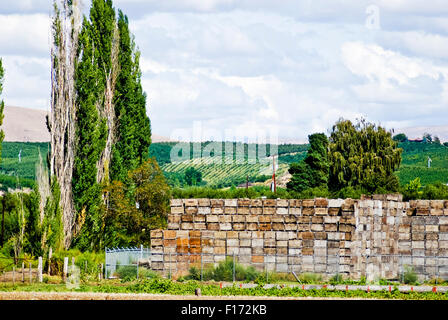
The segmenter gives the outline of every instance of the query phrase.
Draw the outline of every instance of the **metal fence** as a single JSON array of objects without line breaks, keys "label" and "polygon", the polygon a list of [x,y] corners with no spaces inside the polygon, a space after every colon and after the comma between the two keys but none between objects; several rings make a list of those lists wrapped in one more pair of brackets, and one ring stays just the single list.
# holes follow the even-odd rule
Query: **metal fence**
[{"label": "metal fence", "polygon": [[150,257],[151,253],[150,249],[140,246],[139,248],[135,247],[129,248],[105,248],[105,274],[106,278],[110,279],[116,277],[116,272],[120,267],[129,266],[136,267],[137,278],[139,274],[139,268],[144,267],[149,268],[151,259]]},{"label": "metal fence", "polygon": [[[235,272],[237,263],[245,267],[252,266],[261,273],[266,273],[266,278],[273,273],[291,273],[297,278],[302,274],[314,274],[329,278],[340,275],[345,278],[358,279],[365,277],[368,282],[374,282],[380,279],[396,280],[405,283],[405,277],[415,275],[419,281],[434,279],[435,281],[448,280],[448,256],[425,256],[395,255],[391,254],[383,255],[379,254],[360,255],[320,255],[283,254],[273,255],[261,254],[257,255],[233,254],[223,254],[219,255],[210,253],[161,253],[151,252],[150,257],[152,270],[159,272],[170,278],[175,274],[188,273],[191,267],[195,267],[200,274],[201,281],[210,266],[216,266],[227,259],[232,261],[233,267],[233,281],[235,281]],[[257,260],[254,263],[254,256]]]}]

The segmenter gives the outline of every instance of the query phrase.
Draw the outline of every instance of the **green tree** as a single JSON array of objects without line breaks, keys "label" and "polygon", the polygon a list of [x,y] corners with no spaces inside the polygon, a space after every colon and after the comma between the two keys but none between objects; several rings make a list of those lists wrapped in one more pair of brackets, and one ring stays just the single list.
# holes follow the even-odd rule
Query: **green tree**
[{"label": "green tree", "polygon": [[293,176],[287,185],[288,189],[300,192],[310,188],[315,188],[326,187],[328,183],[329,175],[328,146],[328,139],[325,134],[321,133],[311,134],[308,138],[310,145],[305,159],[298,163],[292,163],[289,169],[289,173]]},{"label": "green tree", "polygon": [[[5,71],[4,71],[2,59],[0,57],[0,97],[3,91],[4,77]],[[4,107],[5,105],[3,100],[1,100],[0,103],[0,126],[4,125],[3,124],[4,114]],[[4,132],[2,128],[0,131],[0,162],[1,160],[2,143],[4,139]]]},{"label": "green tree", "polygon": [[202,173],[193,167],[189,167],[185,172],[184,179],[187,185],[191,186],[195,185],[193,186],[199,185],[202,181]]},{"label": "green tree", "polygon": [[80,59],[77,65],[75,77],[77,94],[76,131],[77,136],[75,161],[73,179],[73,190],[75,207],[79,224],[82,229],[74,240],[75,244],[81,249],[98,249],[97,235],[100,230],[101,222],[99,212],[101,204],[101,186],[98,180],[98,163],[105,148],[108,132],[106,119],[99,113],[104,111],[105,105],[106,78],[112,68],[112,45],[115,22],[115,13],[111,1],[93,0],[90,12],[90,21],[85,16],[79,39],[79,53]]},{"label": "green tree", "polygon": [[140,53],[136,50],[134,41],[129,30],[129,24],[128,19],[120,9],[118,12],[118,28],[120,37],[119,44],[119,57],[120,72],[117,79],[115,95],[114,99],[116,118],[118,119],[117,128],[117,143],[113,146],[111,169],[111,180],[116,180],[125,181],[128,170],[132,170],[141,165],[148,156],[149,148],[151,141],[151,135],[150,122],[146,112],[146,94],[143,92],[141,84],[141,73],[139,65]]},{"label": "green tree", "polygon": [[398,178],[394,175],[394,171],[400,168],[402,149],[397,147],[397,142],[392,140],[391,133],[386,131],[383,127],[369,123],[362,119],[354,126],[351,121],[342,119],[334,125],[330,136],[329,151],[328,155],[330,163],[329,188],[332,190],[339,190],[345,187],[350,186],[357,188],[361,188],[369,192],[375,192],[376,190],[397,191],[399,186]]},{"label": "green tree", "polygon": [[169,210],[170,189],[160,168],[154,158],[150,158],[137,168],[129,172],[128,177],[130,184],[125,184],[120,181],[113,181],[105,188],[105,192],[109,194],[108,198],[109,202],[104,205],[103,224],[103,229],[102,233],[104,246],[110,247],[117,246],[133,246],[143,244],[149,245],[150,241],[150,229],[166,228],[166,214]]},{"label": "green tree", "polygon": [[399,142],[404,142],[408,140],[408,138],[404,133],[400,133],[398,134],[394,136],[393,135],[393,140]]}]

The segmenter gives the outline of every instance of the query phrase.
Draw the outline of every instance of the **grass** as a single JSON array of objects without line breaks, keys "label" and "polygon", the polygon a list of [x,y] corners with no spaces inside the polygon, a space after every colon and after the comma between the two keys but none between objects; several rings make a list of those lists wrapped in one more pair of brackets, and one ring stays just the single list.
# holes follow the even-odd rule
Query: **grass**
[{"label": "grass", "polygon": [[196,289],[200,287],[202,295],[207,296],[265,296],[288,297],[324,297],[347,298],[386,299],[419,300],[448,300],[448,294],[444,293],[430,292],[411,292],[407,293],[399,292],[396,287],[390,292],[387,290],[366,292],[361,290],[346,291],[322,289],[302,290],[300,286],[296,287],[274,287],[267,289],[259,286],[255,288],[241,288],[237,285],[220,288],[219,284],[211,283],[205,284],[197,281],[177,282],[168,279],[157,278],[141,280],[126,283],[110,280],[93,283],[85,283],[81,284],[79,289],[68,290],[64,284],[52,284],[48,283],[36,284],[0,284],[0,291],[7,292],[12,292],[16,291],[25,292],[68,292],[133,293],[163,294],[174,295],[194,295]]}]

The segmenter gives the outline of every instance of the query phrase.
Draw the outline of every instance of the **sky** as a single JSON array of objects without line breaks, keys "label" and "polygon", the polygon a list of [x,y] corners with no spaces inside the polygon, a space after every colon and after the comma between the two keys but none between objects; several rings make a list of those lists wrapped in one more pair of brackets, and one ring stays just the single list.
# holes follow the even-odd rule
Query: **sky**
[{"label": "sky", "polygon": [[[415,138],[431,128],[444,141],[448,141],[448,8],[445,0],[301,0],[114,0],[114,6],[129,16],[131,30],[141,54],[142,84],[148,96],[147,109],[154,134],[183,139],[246,140],[263,137],[276,137],[283,141],[306,142],[308,135],[317,132],[329,133],[333,124],[341,117],[355,121],[361,117],[392,130],[408,132]],[[52,0],[0,0],[0,52],[6,72],[3,97],[7,105],[49,110],[50,102],[50,32]],[[91,1],[83,0],[83,13],[88,14]]]}]

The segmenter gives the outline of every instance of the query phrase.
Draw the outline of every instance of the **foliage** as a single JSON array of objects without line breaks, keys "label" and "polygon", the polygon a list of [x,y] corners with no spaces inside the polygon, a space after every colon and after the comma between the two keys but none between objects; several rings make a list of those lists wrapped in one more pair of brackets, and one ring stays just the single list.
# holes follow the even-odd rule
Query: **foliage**
[{"label": "foliage", "polygon": [[318,188],[323,186],[327,186],[329,175],[329,167],[327,150],[328,146],[328,140],[325,134],[313,134],[309,136],[310,147],[304,160],[299,163],[292,163],[289,169],[289,173],[293,176],[287,185],[288,189],[294,190],[300,192],[310,188]]},{"label": "foliage", "polygon": [[[225,258],[227,259],[221,262],[215,267],[212,265],[206,266],[203,275],[203,280],[206,281],[212,280],[219,281],[233,281],[233,275],[235,271],[235,281],[253,281],[259,277],[260,273],[252,266],[245,267],[237,262],[233,263],[233,258]],[[201,271],[196,267],[192,267],[189,270],[189,274],[184,278],[187,280],[201,280]]]},{"label": "foliage", "polygon": [[116,85],[115,98],[115,113],[118,120],[117,127],[117,142],[113,147],[112,153],[111,174],[111,180],[117,180],[124,181],[127,177],[127,172],[134,169],[143,163],[148,156],[148,152],[151,141],[151,136],[150,121],[146,113],[146,94],[143,92],[141,82],[141,73],[139,65],[140,56],[140,52],[136,50],[134,41],[130,33],[128,18],[120,9],[118,15],[119,45],[119,57],[118,57],[120,69]]},{"label": "foliage", "polygon": [[[2,59],[0,57],[0,97],[1,95],[3,90],[4,78],[5,71],[4,71]],[[1,100],[0,103],[0,126],[4,125],[3,124],[4,116],[4,108],[5,104],[3,100]],[[5,135],[3,129],[1,129],[0,132],[0,160],[1,162],[1,158],[2,148],[1,143],[3,142]]]},{"label": "foliage", "polygon": [[202,173],[194,168],[195,167],[189,167],[185,172],[184,179],[187,185],[189,186],[193,186],[200,185],[200,184],[202,181]]},{"label": "foliage", "polygon": [[401,162],[402,149],[397,148],[397,142],[393,141],[391,133],[386,131],[383,127],[368,123],[363,118],[354,126],[350,120],[340,119],[333,127],[330,137],[329,152],[330,168],[329,189],[335,190],[339,190],[346,186],[361,187],[370,192],[374,192],[379,188],[383,188],[388,191],[397,191],[399,185],[398,180],[393,172],[397,170]]},{"label": "foliage", "polygon": [[106,121],[100,117],[97,104],[103,107],[106,82],[106,74],[111,68],[111,50],[115,16],[111,1],[93,0],[90,12],[90,21],[85,17],[80,35],[79,46],[80,60],[77,64],[75,77],[76,81],[75,85],[77,94],[76,125],[76,142],[75,160],[73,176],[73,194],[78,223],[81,227],[81,231],[74,239],[73,244],[83,249],[94,249],[95,239],[100,230],[99,210],[101,203],[101,187],[97,180],[98,169],[97,164],[106,145],[107,131]]},{"label": "foliage", "polygon": [[403,274],[402,277],[402,282],[406,284],[416,284],[418,279],[417,274],[416,274],[411,266],[405,265],[404,268],[405,269]]},{"label": "foliage", "polygon": [[[117,268],[116,272],[118,276],[122,281],[123,282],[128,282],[137,279],[137,267],[136,265],[134,266],[121,266]],[[141,267],[138,269],[138,273],[139,279],[156,278],[160,276],[155,272],[151,270],[144,268],[145,267]]]},{"label": "foliage", "polygon": [[408,141],[408,137],[403,133],[400,133],[398,134],[394,136],[393,135],[393,140],[399,142],[404,142]]},{"label": "foliage", "polygon": [[160,169],[154,158],[151,158],[143,163],[141,166],[129,172],[128,176],[129,186],[119,181],[114,181],[107,186],[104,191],[108,196],[109,202],[104,205],[102,219],[102,230],[97,236],[99,241],[101,241],[101,247],[129,246],[150,243],[150,229],[164,228],[166,224],[166,214],[169,209],[170,190]]}]

